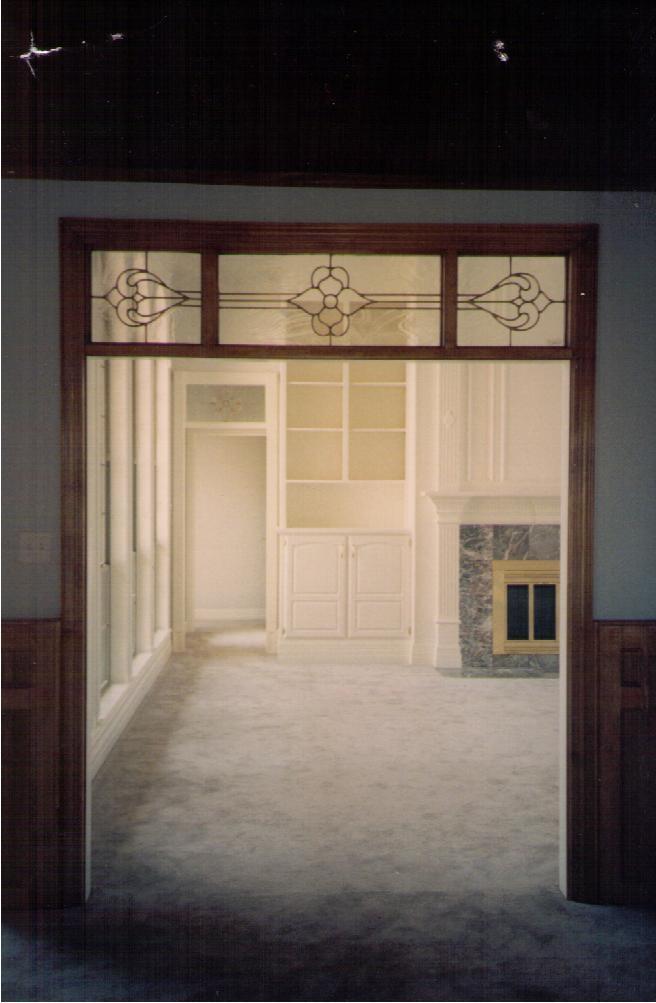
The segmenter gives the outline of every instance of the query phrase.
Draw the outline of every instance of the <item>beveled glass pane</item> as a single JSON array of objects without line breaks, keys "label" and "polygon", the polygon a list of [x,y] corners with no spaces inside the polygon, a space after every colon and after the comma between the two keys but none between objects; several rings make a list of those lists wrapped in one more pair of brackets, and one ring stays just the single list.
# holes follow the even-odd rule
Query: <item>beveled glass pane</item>
[{"label": "beveled glass pane", "polygon": [[534,640],[556,640],[556,587],[552,584],[535,584],[534,589]]},{"label": "beveled glass pane", "polygon": [[565,257],[552,256],[462,256],[458,257],[457,324],[457,343],[461,346],[561,346],[565,344],[565,306],[566,286]]},{"label": "beveled glass pane", "polygon": [[239,385],[190,385],[187,389],[187,421],[226,422],[265,422],[265,390],[264,386]]},{"label": "beveled glass pane", "polygon": [[440,344],[441,276],[440,258],[435,256],[313,254],[252,255],[220,255],[219,260],[219,340],[221,344],[302,345],[388,345],[407,346]]},{"label": "beveled glass pane", "polygon": [[120,251],[92,251],[91,256],[91,341],[128,343],[143,342],[195,344],[201,341],[201,254],[184,252]]},{"label": "beveled glass pane", "polygon": [[529,585],[507,585],[507,640],[529,640]]}]

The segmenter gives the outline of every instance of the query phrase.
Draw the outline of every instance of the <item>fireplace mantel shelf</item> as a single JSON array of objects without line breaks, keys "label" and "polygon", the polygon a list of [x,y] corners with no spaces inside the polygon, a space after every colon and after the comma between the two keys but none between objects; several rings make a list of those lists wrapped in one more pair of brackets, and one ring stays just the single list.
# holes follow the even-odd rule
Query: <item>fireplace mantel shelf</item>
[{"label": "fireplace mantel shelf", "polygon": [[432,502],[439,522],[457,524],[560,524],[560,497],[558,493],[546,494],[527,493],[501,494],[471,492],[453,492],[425,491],[421,494]]}]

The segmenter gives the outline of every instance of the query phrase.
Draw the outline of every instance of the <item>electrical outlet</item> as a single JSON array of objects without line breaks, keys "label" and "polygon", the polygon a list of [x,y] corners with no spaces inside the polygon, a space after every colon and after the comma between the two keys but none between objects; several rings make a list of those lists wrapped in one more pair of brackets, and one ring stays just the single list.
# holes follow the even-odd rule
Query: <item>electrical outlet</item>
[{"label": "electrical outlet", "polygon": [[40,532],[32,532],[26,531],[19,534],[19,562],[23,564],[47,564],[51,562],[52,556],[52,534]]}]

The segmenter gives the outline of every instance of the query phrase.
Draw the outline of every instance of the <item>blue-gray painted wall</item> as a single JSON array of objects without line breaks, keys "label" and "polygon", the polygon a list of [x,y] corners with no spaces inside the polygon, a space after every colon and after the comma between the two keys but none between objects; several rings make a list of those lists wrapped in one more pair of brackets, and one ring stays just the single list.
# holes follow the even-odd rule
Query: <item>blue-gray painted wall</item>
[{"label": "blue-gray painted wall", "polygon": [[[656,196],[651,193],[529,192],[270,188],[122,183],[13,181],[5,184],[4,219],[4,396],[3,576],[5,617],[43,617],[59,615],[58,552],[59,515],[58,218],[68,216],[294,221],[375,222],[599,223],[600,227],[600,282],[598,332],[598,392],[594,610],[598,618],[647,618],[656,616]],[[18,533],[26,530],[52,533],[55,539],[55,561],[45,565],[23,565],[18,560]]]}]

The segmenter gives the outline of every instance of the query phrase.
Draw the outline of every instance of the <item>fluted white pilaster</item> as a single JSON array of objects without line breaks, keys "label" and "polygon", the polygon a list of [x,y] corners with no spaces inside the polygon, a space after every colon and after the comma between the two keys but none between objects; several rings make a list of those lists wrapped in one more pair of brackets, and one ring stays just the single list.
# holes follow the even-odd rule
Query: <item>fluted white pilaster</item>
[{"label": "fluted white pilaster", "polygon": [[443,498],[436,494],[428,493],[436,508],[438,524],[437,533],[436,568],[437,574],[435,620],[435,646],[434,665],[439,668],[448,669],[461,669],[462,661],[459,633],[460,625],[459,599],[460,537],[460,528],[463,506],[462,498]]},{"label": "fluted white pilaster", "polygon": [[110,622],[111,654],[111,683],[127,682],[130,678],[133,653],[133,616],[134,594],[132,537],[133,533],[133,505],[132,404],[132,362],[125,359],[111,359],[109,364],[110,458],[110,512],[111,618]]},{"label": "fluted white pilaster", "polygon": [[158,631],[170,629],[171,623],[171,408],[172,404],[171,385],[171,365],[169,360],[160,359],[155,361],[156,373],[156,544],[156,605],[155,624]]},{"label": "fluted white pilaster", "polygon": [[139,653],[149,652],[153,647],[155,614],[155,491],[154,456],[154,361],[149,359],[139,359],[134,362],[135,396],[136,528],[136,646]]}]

